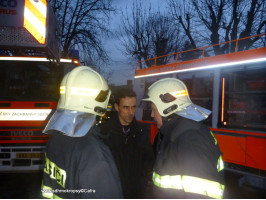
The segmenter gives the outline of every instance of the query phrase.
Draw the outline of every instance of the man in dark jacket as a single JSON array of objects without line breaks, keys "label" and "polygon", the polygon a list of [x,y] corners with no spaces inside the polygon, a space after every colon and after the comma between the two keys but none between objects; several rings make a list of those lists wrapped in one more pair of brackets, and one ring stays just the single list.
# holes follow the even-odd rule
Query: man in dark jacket
[{"label": "man in dark jacket", "polygon": [[151,102],[152,111],[151,116],[156,121],[159,131],[155,137],[154,146],[156,157],[153,174],[154,190],[154,197],[163,199],[168,198],[219,198],[223,198],[224,186],[223,163],[217,141],[212,133],[203,123],[202,121],[208,117],[211,112],[208,110],[194,104],[190,100],[186,86],[182,81],[172,78],[168,78],[157,81],[148,88],[148,98],[142,100]]},{"label": "man in dark jacket", "polygon": [[143,124],[136,121],[134,116],[136,107],[136,94],[130,89],[121,89],[115,95],[115,110],[118,111],[112,115],[110,120],[101,125],[101,131],[106,137],[104,142],[110,149],[115,160],[119,172],[123,193],[125,198],[146,198],[150,197],[149,185],[152,175],[153,153],[149,138],[149,133]]},{"label": "man in dark jacket", "polygon": [[96,72],[89,67],[83,66],[74,69],[66,75],[62,81],[60,89],[60,98],[57,109],[47,125],[44,132],[50,134],[46,149],[42,189],[42,196],[48,198],[69,198],[73,199],[88,198],[123,198],[119,175],[112,155],[109,149],[101,140],[99,127],[94,126],[96,115],[102,115],[106,109],[110,94],[108,86],[104,79]]}]

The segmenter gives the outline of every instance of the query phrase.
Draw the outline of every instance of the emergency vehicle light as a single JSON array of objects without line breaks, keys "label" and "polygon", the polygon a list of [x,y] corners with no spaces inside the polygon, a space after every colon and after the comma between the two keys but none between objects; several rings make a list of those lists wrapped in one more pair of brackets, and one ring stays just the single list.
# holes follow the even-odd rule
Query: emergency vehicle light
[{"label": "emergency vehicle light", "polygon": [[140,78],[154,76],[170,74],[174,73],[178,73],[192,71],[207,69],[210,69],[222,67],[227,67],[239,65],[244,64],[254,63],[266,61],[266,57],[262,57],[264,58],[252,59],[243,61],[233,62],[226,63],[220,64],[210,65],[198,67],[186,69],[171,71],[162,72],[151,74],[142,75],[138,76],[134,76],[135,79]]}]

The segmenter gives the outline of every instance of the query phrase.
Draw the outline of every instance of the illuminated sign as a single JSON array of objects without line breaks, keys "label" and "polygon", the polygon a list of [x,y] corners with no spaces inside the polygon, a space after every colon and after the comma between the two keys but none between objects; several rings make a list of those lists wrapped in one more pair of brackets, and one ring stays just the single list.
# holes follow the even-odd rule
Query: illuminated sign
[{"label": "illuminated sign", "polygon": [[0,121],[41,121],[46,120],[48,116],[52,110],[50,109],[0,109]]}]

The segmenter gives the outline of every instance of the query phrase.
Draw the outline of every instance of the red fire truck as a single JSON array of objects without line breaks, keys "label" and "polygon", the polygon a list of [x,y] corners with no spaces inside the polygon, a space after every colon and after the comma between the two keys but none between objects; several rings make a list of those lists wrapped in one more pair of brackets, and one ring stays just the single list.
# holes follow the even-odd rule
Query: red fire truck
[{"label": "red fire truck", "polygon": [[[228,169],[235,170],[239,172],[256,174],[257,175],[266,175],[266,83],[266,49],[265,45],[266,33],[260,35],[244,38],[216,45],[227,45],[234,48],[234,52],[217,55],[213,54],[215,45],[205,47],[158,57],[138,62],[135,70],[134,83],[134,89],[138,94],[139,100],[141,99],[150,85],[161,78],[170,77],[181,79],[187,86],[192,102],[213,111],[207,123],[217,139],[225,162]],[[146,107],[137,108],[136,115],[137,119],[151,124],[151,143],[158,129],[150,117],[150,109]],[[248,49],[241,48],[252,39],[256,39],[256,42]]]},{"label": "red fire truck", "polygon": [[43,163],[43,153],[48,136],[43,134],[42,131],[56,107],[59,96],[59,91],[60,83],[64,75],[72,69],[80,64],[77,60],[69,59],[60,59],[59,48],[59,38],[57,32],[57,27],[56,20],[50,8],[47,4],[46,0],[8,0],[0,2],[0,92],[0,171],[39,170]]}]

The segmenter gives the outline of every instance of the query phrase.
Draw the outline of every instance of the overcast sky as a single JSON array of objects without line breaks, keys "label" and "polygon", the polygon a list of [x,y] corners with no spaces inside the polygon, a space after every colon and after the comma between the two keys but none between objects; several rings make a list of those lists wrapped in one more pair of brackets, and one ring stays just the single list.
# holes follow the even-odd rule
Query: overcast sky
[{"label": "overcast sky", "polygon": [[[111,84],[118,85],[124,85],[126,84],[128,79],[129,79],[133,80],[134,70],[136,65],[136,61],[133,59],[124,55],[121,50],[123,50],[118,39],[114,38],[110,39],[110,38],[105,42],[105,46],[108,53],[111,59],[111,63],[107,66],[114,72],[112,77],[110,81]],[[129,14],[131,14],[131,10],[133,2],[133,0],[114,0],[114,4],[113,5],[118,11],[116,15],[112,15],[110,25],[111,30],[114,31],[118,31],[121,18],[121,10],[125,13],[127,8]],[[162,9],[166,8],[166,0],[141,0],[142,2],[143,8],[148,6],[151,5],[152,9],[159,10],[157,9]]]}]

